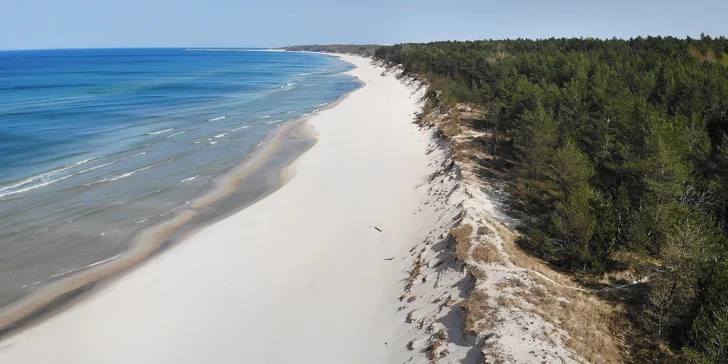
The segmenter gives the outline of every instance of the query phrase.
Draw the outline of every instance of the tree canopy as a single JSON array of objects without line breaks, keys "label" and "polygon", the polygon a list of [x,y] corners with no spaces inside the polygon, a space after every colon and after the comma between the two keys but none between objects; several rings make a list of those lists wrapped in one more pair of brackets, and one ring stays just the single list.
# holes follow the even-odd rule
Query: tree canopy
[{"label": "tree canopy", "polygon": [[445,107],[461,102],[479,104],[487,111],[481,123],[498,132],[518,156],[512,174],[513,195],[518,199],[520,211],[526,219],[524,246],[561,268],[580,274],[599,274],[611,270],[619,253],[640,257],[628,265],[649,265],[644,294],[638,297],[635,324],[657,344],[664,344],[696,362],[728,363],[728,209],[728,39],[703,36],[699,39],[664,37],[601,40],[593,39],[495,40],[393,45],[376,49],[375,58],[403,66],[404,73],[428,79],[443,92],[427,94]]}]

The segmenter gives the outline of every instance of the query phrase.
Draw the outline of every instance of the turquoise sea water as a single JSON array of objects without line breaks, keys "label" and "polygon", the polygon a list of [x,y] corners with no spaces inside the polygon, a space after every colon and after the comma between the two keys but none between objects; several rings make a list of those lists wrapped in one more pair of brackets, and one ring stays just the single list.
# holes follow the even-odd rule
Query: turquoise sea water
[{"label": "turquoise sea water", "polygon": [[174,217],[175,211],[210,188],[212,181],[236,165],[281,124],[315,112],[359,86],[352,77],[339,74],[352,67],[338,58],[315,54],[228,50],[137,49],[0,52],[0,306],[6,306],[43,285],[122,254],[128,247],[130,238],[140,230]]}]

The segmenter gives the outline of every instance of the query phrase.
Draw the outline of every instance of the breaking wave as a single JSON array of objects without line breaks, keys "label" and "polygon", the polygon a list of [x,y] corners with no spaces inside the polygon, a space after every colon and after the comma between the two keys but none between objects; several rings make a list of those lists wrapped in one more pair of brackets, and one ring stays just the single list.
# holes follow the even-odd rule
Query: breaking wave
[{"label": "breaking wave", "polygon": [[147,135],[156,135],[168,132],[174,130],[174,128],[170,128],[162,130],[147,133]]}]

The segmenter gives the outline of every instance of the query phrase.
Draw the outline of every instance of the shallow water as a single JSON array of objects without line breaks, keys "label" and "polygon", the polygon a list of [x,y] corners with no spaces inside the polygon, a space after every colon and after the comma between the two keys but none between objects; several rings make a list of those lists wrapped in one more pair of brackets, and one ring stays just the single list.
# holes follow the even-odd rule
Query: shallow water
[{"label": "shallow water", "polygon": [[[197,197],[211,189],[215,180],[236,166],[268,135],[281,125],[322,108],[359,86],[352,77],[339,74],[351,67],[336,58],[314,54],[247,51],[204,51],[173,49],[75,50],[0,52],[0,281],[0,306],[8,306],[44,284],[116,257],[126,251],[131,237],[141,230],[168,220]],[[248,190],[247,195],[230,201],[252,201],[266,189],[257,187]],[[232,211],[236,207],[227,202],[223,210]]]}]

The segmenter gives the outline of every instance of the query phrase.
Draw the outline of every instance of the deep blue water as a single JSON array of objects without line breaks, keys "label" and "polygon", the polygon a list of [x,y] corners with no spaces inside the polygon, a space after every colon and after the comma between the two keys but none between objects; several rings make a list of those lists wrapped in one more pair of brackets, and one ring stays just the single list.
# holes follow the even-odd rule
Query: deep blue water
[{"label": "deep blue water", "polygon": [[106,50],[64,50],[0,52],[0,306],[13,301],[47,281],[123,252],[127,247],[130,236],[143,227],[169,218],[174,210],[209,188],[211,181],[239,163],[258,144],[281,124],[316,111],[357,87],[358,83],[352,77],[339,74],[352,66],[333,57],[315,54],[253,51],[161,49],[110,49]]}]

